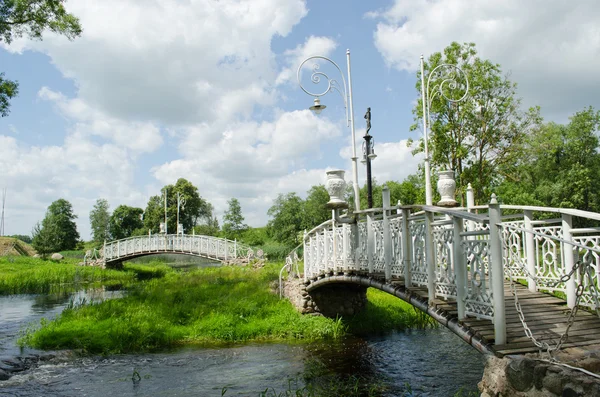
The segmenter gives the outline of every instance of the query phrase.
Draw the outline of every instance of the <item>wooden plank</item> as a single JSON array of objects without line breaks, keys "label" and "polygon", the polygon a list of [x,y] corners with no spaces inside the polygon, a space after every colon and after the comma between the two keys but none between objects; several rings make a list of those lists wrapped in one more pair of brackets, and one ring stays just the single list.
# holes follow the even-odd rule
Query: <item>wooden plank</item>
[{"label": "wooden plank", "polygon": [[[495,352],[503,355],[512,354],[519,354],[532,352],[536,352],[540,349],[531,342],[525,343],[511,344],[492,346],[492,348]],[[596,344],[600,344],[600,339],[593,339],[589,340],[583,340],[574,342],[570,341],[565,342],[562,346],[563,349],[571,347],[581,347]]]}]

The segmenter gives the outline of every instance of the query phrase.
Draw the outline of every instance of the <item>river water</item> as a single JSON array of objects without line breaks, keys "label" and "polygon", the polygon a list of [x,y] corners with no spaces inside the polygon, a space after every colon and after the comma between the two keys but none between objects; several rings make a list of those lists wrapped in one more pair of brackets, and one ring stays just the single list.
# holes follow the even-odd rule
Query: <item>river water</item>
[{"label": "river water", "polygon": [[[338,343],[286,344],[250,344],[216,348],[182,348],[161,353],[82,358],[45,361],[0,383],[0,396],[227,396],[258,396],[268,388],[267,396],[292,395],[300,388],[321,386],[321,390],[330,390],[327,395],[345,395],[334,390],[346,390],[357,384],[366,396],[369,390],[378,390],[371,395],[396,396],[452,396],[461,389],[468,395],[467,391],[475,392],[483,371],[483,357],[444,327],[430,330],[416,330],[366,338],[348,338]],[[41,353],[30,349],[20,349],[16,344],[19,333],[29,325],[38,323],[41,318],[51,318],[59,314],[68,303],[119,297],[119,292],[94,290],[75,294],[45,295],[20,295],[0,298],[0,360]]]}]

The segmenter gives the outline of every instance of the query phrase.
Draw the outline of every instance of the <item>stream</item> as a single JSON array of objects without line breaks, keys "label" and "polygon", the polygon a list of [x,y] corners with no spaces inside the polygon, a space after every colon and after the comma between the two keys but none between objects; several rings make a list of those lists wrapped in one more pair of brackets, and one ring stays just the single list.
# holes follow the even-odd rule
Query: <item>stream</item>
[{"label": "stream", "polygon": [[282,344],[257,343],[214,348],[187,347],[156,353],[83,358],[70,355],[19,348],[16,343],[20,333],[29,326],[38,324],[41,318],[50,319],[57,315],[68,305],[120,297],[122,292],[96,289],[63,294],[0,296],[0,368],[8,363],[25,359],[38,362],[26,370],[14,373],[10,379],[0,382],[0,396],[260,396],[296,395],[298,389],[320,386],[320,390],[328,390],[327,395],[345,395],[335,391],[359,388],[362,395],[403,396],[453,396],[462,389],[462,396],[473,395],[482,376],[484,363],[483,356],[445,328],[414,330],[364,338],[349,337],[338,343]]}]

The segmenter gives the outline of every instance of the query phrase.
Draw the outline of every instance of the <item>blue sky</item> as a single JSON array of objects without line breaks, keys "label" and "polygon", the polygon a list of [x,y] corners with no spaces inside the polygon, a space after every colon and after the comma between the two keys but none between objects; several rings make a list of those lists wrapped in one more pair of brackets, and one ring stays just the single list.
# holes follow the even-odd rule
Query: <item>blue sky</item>
[{"label": "blue sky", "polygon": [[[266,213],[277,194],[294,191],[303,196],[312,185],[323,183],[326,169],[347,169],[346,180],[351,182],[351,141],[341,98],[332,92],[321,99],[328,107],[318,118],[307,110],[313,99],[300,89],[295,78],[298,64],[309,55],[327,55],[346,71],[346,49],[350,49],[357,139],[364,135],[366,107],[372,107],[372,129],[378,157],[373,164],[373,174],[379,181],[400,180],[415,172],[422,157],[412,157],[405,140],[419,138],[419,131],[409,132],[416,95],[415,85],[420,53],[428,56],[454,42],[475,42],[480,56],[498,63],[517,85],[524,106],[540,105],[546,121],[566,122],[570,115],[588,105],[598,107],[600,52],[600,6],[593,0],[566,2],[558,0],[486,0],[380,0],[376,1],[250,0],[245,1],[109,0],[98,2],[67,0],[66,8],[80,18],[85,33],[73,42],[48,33],[40,43],[21,38],[8,46],[0,41],[0,71],[20,83],[20,95],[12,101],[10,117],[0,118],[0,186],[8,189],[5,226],[6,234],[28,234],[52,201],[62,197],[73,203],[82,237],[89,239],[89,212],[97,198],[107,198],[113,209],[121,204],[145,207],[149,197],[158,193],[161,187],[183,177],[193,181],[203,197],[213,204],[220,220],[230,198],[239,198],[247,224],[261,226],[268,221]],[[359,183],[364,184],[364,167],[359,163]],[[340,76],[323,66],[337,80]]]}]

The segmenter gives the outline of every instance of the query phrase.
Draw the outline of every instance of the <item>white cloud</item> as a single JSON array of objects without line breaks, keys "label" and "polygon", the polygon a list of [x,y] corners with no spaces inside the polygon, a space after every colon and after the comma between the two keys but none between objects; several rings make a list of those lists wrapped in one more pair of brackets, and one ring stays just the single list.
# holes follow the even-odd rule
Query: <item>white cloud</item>
[{"label": "white cloud", "polygon": [[[297,69],[302,62],[309,57],[317,55],[320,56],[329,57],[333,50],[337,47],[337,43],[332,39],[328,37],[323,37],[311,36],[306,39],[304,43],[299,45],[293,49],[287,50],[284,53],[284,57],[286,61],[287,67],[280,72],[276,79],[276,85],[280,85],[291,81],[295,81],[296,77]],[[307,62],[306,67],[311,67],[314,63]]]},{"label": "white cloud", "polygon": [[16,40],[11,46],[2,45],[12,51],[32,49],[47,53],[61,72],[76,81],[80,98],[93,108],[116,118],[134,120],[157,121],[164,124],[182,124],[238,115],[247,116],[254,105],[271,101],[270,85],[277,75],[270,46],[273,36],[286,36],[307,12],[305,2],[301,0],[220,0],[196,0],[188,2],[169,0],[142,1],[136,0],[106,0],[91,3],[86,0],[71,0],[65,4],[68,10],[79,17],[84,30],[82,36],[71,42],[61,36],[47,34],[42,42],[32,42],[25,39]]},{"label": "white cloud", "polygon": [[[341,131],[338,125],[325,118],[318,118],[307,110],[301,111],[283,112],[272,122],[234,122],[224,125],[201,124],[177,132],[182,138],[181,151],[186,157],[155,167],[152,171],[155,178],[163,184],[172,183],[178,178],[183,176],[199,187],[200,194],[214,205],[217,213],[222,214],[227,208],[227,201],[232,197],[238,198],[247,217],[246,222],[254,226],[264,225],[267,220],[266,213],[277,194],[293,191],[303,194],[313,185],[323,183],[324,170],[309,169],[311,162],[323,155],[319,150],[319,145],[340,137]],[[332,163],[338,159],[331,159]]]},{"label": "white cloud", "polygon": [[133,165],[127,150],[112,144],[95,144],[81,134],[75,133],[66,137],[63,146],[27,147],[12,137],[0,135],[0,186],[8,186],[8,193],[6,213],[7,219],[7,233],[29,234],[33,225],[44,217],[45,210],[51,202],[60,198],[66,198],[74,205],[74,211],[78,216],[78,229],[84,238],[89,237],[89,211],[97,198],[102,197],[113,203],[142,205],[146,199],[133,188]]},{"label": "white cloud", "polygon": [[567,2],[560,0],[535,0],[524,2],[516,0],[501,0],[478,2],[467,0],[446,0],[438,1],[416,0],[396,0],[389,9],[369,13],[369,17],[379,19],[374,36],[374,42],[387,64],[400,70],[415,71],[418,67],[420,55],[441,51],[452,41],[476,43],[480,56],[501,64],[505,72],[513,71],[510,79],[519,83],[519,94],[526,99],[526,105],[541,105],[543,111],[563,117],[588,105],[597,103],[596,96],[600,86],[600,75],[596,72],[600,67],[600,28],[597,22],[600,15],[600,3],[594,0],[583,0],[576,2]]},{"label": "white cloud", "polygon": [[152,152],[159,148],[163,142],[159,127],[149,122],[129,122],[110,117],[99,111],[92,108],[82,99],[69,99],[60,93],[53,91],[44,86],[37,94],[42,99],[51,101],[56,105],[60,113],[74,123],[74,132],[86,136],[96,135],[111,141],[134,152]]}]

